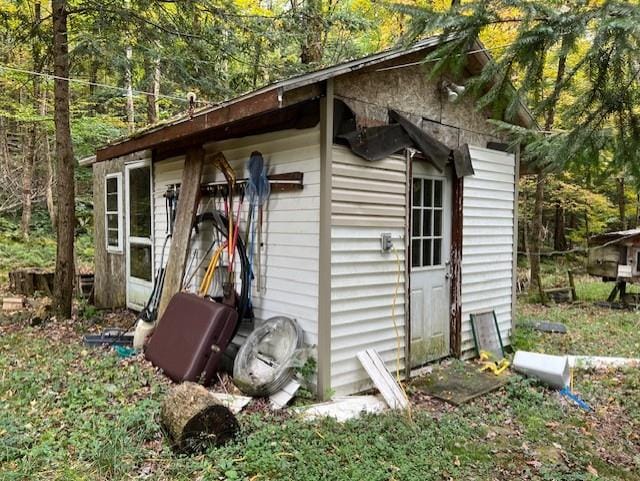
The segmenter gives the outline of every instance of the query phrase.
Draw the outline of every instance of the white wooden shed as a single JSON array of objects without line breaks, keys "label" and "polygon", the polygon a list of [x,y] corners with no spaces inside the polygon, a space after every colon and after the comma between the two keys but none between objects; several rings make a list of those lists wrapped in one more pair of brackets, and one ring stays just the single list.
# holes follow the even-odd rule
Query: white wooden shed
[{"label": "white wooden shed", "polygon": [[[485,113],[476,111],[470,97],[451,104],[442,91],[442,79],[462,83],[466,77],[428,78],[429,65],[420,62],[439,42],[434,37],[406,49],[389,51],[280,82],[98,149],[93,166],[96,240],[95,297],[99,306],[141,308],[149,294],[154,271],[162,263],[161,252],[167,226],[163,198],[168,186],[181,183],[186,152],[195,146],[205,151],[204,183],[223,179],[208,160],[214,152],[223,152],[239,177],[246,177],[246,162],[252,151],[262,152],[270,174],[303,173],[302,190],[272,193],[267,206],[261,259],[264,284],[262,291],[253,290],[252,299],[256,323],[278,314],[295,318],[304,331],[306,344],[317,347],[317,389],[319,396],[356,393],[372,386],[355,354],[366,348],[375,348],[392,371],[398,362],[406,374],[426,363],[449,356],[471,356],[474,350],[469,313],[495,309],[503,339],[507,345],[512,332],[515,304],[514,274],[516,259],[518,161],[516,154],[493,148],[505,141],[488,121]],[[468,145],[474,175],[459,176],[451,162],[441,170],[413,148],[402,149],[379,160],[366,160],[336,136],[335,110],[344,105],[354,114],[359,133],[389,124],[389,108],[400,113],[415,126],[453,150]],[[475,47],[469,57],[467,76],[475,75],[488,60],[488,55]],[[517,123],[530,126],[533,121],[523,106]],[[393,248],[385,252],[381,249],[382,234],[390,236]],[[204,253],[207,231],[201,231],[196,241]]]}]

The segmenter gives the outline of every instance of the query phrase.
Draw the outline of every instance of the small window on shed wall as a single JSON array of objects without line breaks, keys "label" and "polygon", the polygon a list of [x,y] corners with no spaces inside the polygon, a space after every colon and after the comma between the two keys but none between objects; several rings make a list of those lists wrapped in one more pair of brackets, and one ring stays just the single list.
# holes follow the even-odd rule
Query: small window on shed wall
[{"label": "small window on shed wall", "polygon": [[122,252],[123,245],[122,214],[122,173],[106,174],[105,183],[105,227],[106,247],[108,252]]}]

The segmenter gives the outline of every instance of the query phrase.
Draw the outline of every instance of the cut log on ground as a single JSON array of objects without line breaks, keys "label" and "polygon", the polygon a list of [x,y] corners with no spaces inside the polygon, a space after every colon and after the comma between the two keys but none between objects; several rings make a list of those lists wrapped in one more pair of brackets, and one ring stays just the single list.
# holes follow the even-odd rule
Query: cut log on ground
[{"label": "cut log on ground", "polygon": [[15,293],[26,296],[32,296],[38,291],[48,296],[52,295],[54,280],[54,272],[35,268],[27,268],[9,272],[10,290]]},{"label": "cut log on ground", "polygon": [[184,453],[195,453],[204,451],[210,445],[221,445],[233,437],[240,427],[237,420],[228,408],[218,403],[208,390],[201,385],[190,382],[185,382],[171,389],[165,397],[161,406],[160,421],[168,436],[174,450]]}]

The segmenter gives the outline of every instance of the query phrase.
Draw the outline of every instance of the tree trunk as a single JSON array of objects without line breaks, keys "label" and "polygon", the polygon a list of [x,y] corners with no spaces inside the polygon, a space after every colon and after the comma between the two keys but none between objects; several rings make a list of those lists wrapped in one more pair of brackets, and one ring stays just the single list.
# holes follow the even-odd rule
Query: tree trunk
[{"label": "tree trunk", "polygon": [[148,81],[147,109],[147,124],[154,124],[158,121],[159,113],[158,99],[160,91],[160,80],[161,76],[160,63],[160,59],[156,58],[155,60],[147,63],[147,72],[146,72]]},{"label": "tree trunk", "polygon": [[56,205],[54,193],[55,177],[55,170],[48,137],[45,131],[43,138],[44,155],[46,162],[47,171],[46,188],[46,203],[48,212],[50,217],[51,225],[54,231],[56,230],[56,222],[57,216],[56,209]]},{"label": "tree trunk", "polygon": [[2,163],[3,168],[9,165],[9,153],[8,138],[6,124],[6,118],[0,115],[0,160]]},{"label": "tree trunk", "polygon": [[[135,129],[135,116],[132,79],[132,57],[133,53],[131,44],[127,44],[125,50],[125,72],[124,77],[126,93],[126,107],[127,125],[129,133],[132,133]],[[130,0],[125,0],[125,6],[128,10],[130,7]]]},{"label": "tree trunk", "polygon": [[28,131],[28,139],[26,145],[26,151],[24,156],[22,180],[22,206],[20,230],[21,237],[28,240],[32,206],[32,194],[33,174],[37,151],[37,126],[33,122]]},{"label": "tree trunk", "polygon": [[323,53],[322,42],[323,23],[322,18],[322,0],[306,0],[304,8],[303,19],[304,34],[300,58],[302,64],[318,64],[321,62]]},{"label": "tree trunk", "polygon": [[565,224],[564,217],[564,210],[560,202],[557,202],[555,208],[554,235],[554,250],[560,252],[566,250]]},{"label": "tree trunk", "polygon": [[[28,146],[24,162],[22,194],[21,236],[26,239],[29,235],[30,220],[31,222],[34,167],[37,161],[38,153],[38,140],[40,128],[37,121],[31,124],[29,131]],[[37,35],[32,40],[32,54],[33,70],[39,73],[42,69],[42,58],[40,44],[40,40]],[[33,104],[34,112],[41,113],[41,77],[35,74],[32,79],[33,83]],[[33,24],[34,32],[38,33],[41,17],[41,2],[35,2],[34,7],[34,22]]]},{"label": "tree trunk", "polygon": [[531,230],[532,238],[530,244],[531,289],[539,293],[541,298],[541,302],[545,302],[544,297],[540,272],[540,256],[543,244],[543,215],[544,195],[546,179],[546,175],[542,172],[536,176],[536,187],[534,201],[534,209]]},{"label": "tree trunk", "polygon": [[70,103],[69,81],[64,79],[69,78],[69,59],[67,29],[67,19],[68,13],[66,0],[52,0],[54,74],[57,76],[54,83],[54,108],[57,166],[57,246],[55,278],[54,301],[56,314],[66,319],[71,316],[74,271],[73,255],[74,247],[75,212],[74,197],[75,188],[74,181],[74,158],[70,126]]},{"label": "tree trunk", "polygon": [[[546,177],[545,173],[541,171],[537,177],[534,211],[532,226],[532,235],[530,259],[531,275],[531,288],[539,293],[541,303],[546,302],[542,286],[540,271],[540,256],[543,243],[543,208]],[[557,72],[547,114],[545,125],[545,132],[549,131],[553,128],[555,119],[556,109],[566,68],[567,54],[564,53],[559,56]]]},{"label": "tree trunk", "polygon": [[[55,180],[55,169],[50,147],[49,138],[46,129],[40,129],[39,144],[41,148],[40,156],[46,163],[45,195],[47,210],[49,215],[52,228],[55,232],[56,228],[56,214],[54,190]],[[47,113],[47,90],[43,87],[40,106],[40,114],[43,118]]]},{"label": "tree trunk", "polygon": [[257,89],[258,80],[260,73],[260,66],[262,50],[262,37],[257,37],[255,41],[255,50],[253,70],[252,77],[252,85],[253,89]]},{"label": "tree trunk", "polygon": [[187,453],[201,452],[210,445],[220,445],[232,438],[239,429],[238,421],[228,408],[217,403],[209,391],[201,385],[191,382],[185,382],[171,389],[162,401],[160,415],[160,421],[168,436],[172,447],[177,451]]},{"label": "tree trunk", "polygon": [[132,133],[135,129],[135,116],[132,81],[132,69],[131,65],[132,59],[132,47],[128,45],[125,52],[126,59],[125,76],[126,102],[127,125],[129,133]]},{"label": "tree trunk", "polygon": [[626,214],[626,209],[625,186],[624,177],[619,177],[621,178],[616,179],[617,183],[617,192],[619,213],[621,229],[626,231],[627,227]]}]

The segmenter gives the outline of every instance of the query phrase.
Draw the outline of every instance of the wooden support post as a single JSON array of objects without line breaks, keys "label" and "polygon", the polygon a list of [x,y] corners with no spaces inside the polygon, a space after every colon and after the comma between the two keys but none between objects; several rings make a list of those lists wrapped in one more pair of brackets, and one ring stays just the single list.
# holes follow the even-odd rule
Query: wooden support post
[{"label": "wooden support post", "polygon": [[463,195],[464,177],[457,178],[454,172],[452,191],[452,229],[450,263],[450,300],[451,304],[450,317],[450,351],[453,356],[457,358],[461,357],[462,352],[461,348],[462,324],[461,294],[462,274],[461,268],[462,260],[462,246],[463,234],[462,230],[463,220]]},{"label": "wooden support post", "polygon": [[574,276],[572,270],[568,270],[568,276],[569,284],[571,291],[572,301],[574,302],[578,300],[577,298],[577,294],[575,285]]},{"label": "wooden support post", "polygon": [[620,282],[616,282],[607,300],[607,302],[611,303],[614,302],[619,292],[620,288]]},{"label": "wooden support post", "polygon": [[200,147],[188,150],[186,155],[176,213],[176,217],[166,269],[165,278],[159,309],[159,318],[161,317],[169,301],[182,287],[182,282],[189,249],[189,242],[200,197],[200,181],[204,164],[204,150]]}]

